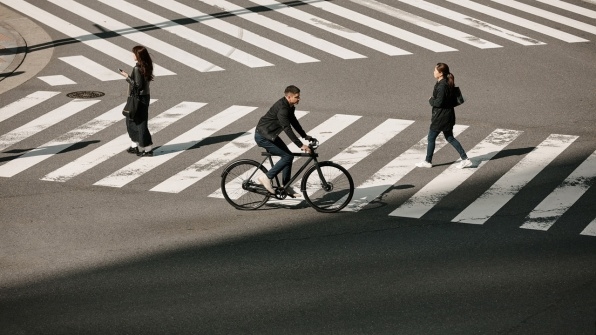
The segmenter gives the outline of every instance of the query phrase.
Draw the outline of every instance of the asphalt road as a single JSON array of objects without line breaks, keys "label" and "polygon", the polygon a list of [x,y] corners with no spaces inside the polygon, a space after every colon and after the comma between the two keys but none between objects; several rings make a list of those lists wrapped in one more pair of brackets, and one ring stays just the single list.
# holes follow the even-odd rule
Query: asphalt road
[{"label": "asphalt road", "polygon": [[[245,43],[243,50],[274,63],[273,67],[251,68],[204,50],[189,42],[97,2],[88,6],[223,67],[225,71],[200,73],[155,51],[153,60],[177,75],[157,77],[152,85],[153,111],[161,112],[183,101],[206,102],[206,106],[153,136],[158,147],[232,105],[254,106],[258,109],[123,187],[105,187],[92,184],[138,159],[123,153],[64,183],[39,179],[123,133],[121,122],[10,178],[0,178],[0,334],[65,333],[348,334],[595,334],[596,326],[596,237],[579,234],[596,217],[594,179],[585,182],[593,186],[547,231],[520,229],[525,217],[596,149],[594,77],[596,72],[594,35],[502,6],[492,6],[590,40],[583,43],[567,43],[484,15],[480,18],[544,41],[545,45],[523,46],[430,14],[418,8],[386,3],[499,43],[503,48],[482,50],[394,20],[350,1],[340,5],[452,46],[459,51],[436,53],[305,5],[295,7],[412,52],[403,56],[388,56],[243,1],[233,1],[240,5],[368,56],[363,59],[343,60],[301,43],[293,36],[276,35],[237,16],[220,16],[225,20],[321,60],[315,63],[295,64]],[[301,122],[307,132],[336,114],[362,116],[352,125],[320,146],[322,159],[329,159],[388,118],[412,120],[413,124],[350,169],[357,186],[427,134],[430,111],[427,101],[434,84],[432,69],[437,62],[448,63],[468,101],[457,110],[457,123],[470,127],[457,138],[469,150],[497,128],[524,131],[517,139],[419,219],[388,215],[446,170],[458,157],[449,146],[435,153],[434,169],[414,169],[358,213],[321,214],[308,207],[266,206],[256,211],[236,211],[223,200],[208,196],[219,187],[220,168],[186,190],[175,194],[149,191],[153,186],[220,148],[252,126],[290,83],[302,88],[301,110],[311,112]],[[0,152],[1,162],[9,162],[124,102],[125,81],[100,81],[60,59],[80,54],[110,69],[127,68],[128,59],[116,60],[37,21],[44,32],[30,36],[29,51],[20,70],[30,78],[0,94],[0,108],[35,91],[61,91],[57,96],[26,112],[0,122],[2,135],[72,100],[65,93],[88,90],[106,93],[97,104]],[[551,134],[573,135],[579,137],[482,226],[450,221]],[[133,44],[122,30],[119,36],[52,3],[35,5],[128,50]],[[146,8],[202,32],[202,28],[150,2]],[[38,77],[64,75],[78,84],[52,87]],[[566,16],[596,26],[594,19],[539,5]],[[214,38],[234,45],[233,37],[210,31]],[[222,10],[198,3],[197,8],[214,15]],[[473,13],[456,5],[430,1],[464,13]],[[252,148],[241,157],[258,158],[260,149]],[[40,67],[39,52],[49,57],[46,66]],[[0,81],[0,86],[12,84],[18,75]],[[596,11],[589,2],[568,1]]]}]

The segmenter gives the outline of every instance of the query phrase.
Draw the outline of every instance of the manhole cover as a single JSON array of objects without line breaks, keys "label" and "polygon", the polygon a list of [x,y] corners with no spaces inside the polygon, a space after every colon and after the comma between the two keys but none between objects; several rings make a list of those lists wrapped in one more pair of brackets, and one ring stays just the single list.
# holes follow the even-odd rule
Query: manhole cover
[{"label": "manhole cover", "polygon": [[100,97],[105,95],[105,93],[97,91],[78,91],[76,92],[72,92],[67,94],[67,97],[73,98],[84,99],[95,98]]}]

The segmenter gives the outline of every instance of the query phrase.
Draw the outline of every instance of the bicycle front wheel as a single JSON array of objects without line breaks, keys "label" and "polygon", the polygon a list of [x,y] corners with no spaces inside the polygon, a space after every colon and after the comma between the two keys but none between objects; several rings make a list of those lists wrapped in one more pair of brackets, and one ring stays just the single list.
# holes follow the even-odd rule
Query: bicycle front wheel
[{"label": "bicycle front wheel", "polygon": [[238,209],[245,210],[251,210],[259,208],[267,202],[269,198],[268,192],[263,192],[257,180],[258,177],[268,172],[263,166],[258,170],[260,164],[252,160],[241,160],[233,163],[226,167],[221,178],[221,190],[224,197],[230,205]]},{"label": "bicycle front wheel", "polygon": [[349,203],[352,198],[354,191],[354,185],[352,177],[346,169],[335,163],[327,161],[328,162],[319,162],[318,167],[314,164],[304,175],[301,187],[305,200],[315,209],[320,212],[330,213],[339,211]]}]

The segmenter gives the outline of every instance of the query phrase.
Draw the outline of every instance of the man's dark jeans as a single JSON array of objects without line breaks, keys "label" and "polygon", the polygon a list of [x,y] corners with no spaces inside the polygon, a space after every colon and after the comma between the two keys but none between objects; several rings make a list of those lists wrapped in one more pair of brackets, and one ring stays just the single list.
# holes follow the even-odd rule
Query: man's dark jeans
[{"label": "man's dark jeans", "polygon": [[283,141],[278,136],[273,142],[267,139],[255,131],[255,140],[258,146],[263,148],[273,155],[281,157],[267,173],[267,178],[272,179],[282,170],[282,183],[284,186],[290,181],[292,164],[294,156]]},{"label": "man's dark jeans", "polygon": [[[428,139],[426,161],[432,164],[432,158],[434,153],[435,147],[435,143],[436,139],[441,132],[430,129],[428,135]],[[443,131],[443,133],[448,143],[449,143],[456,149],[460,156],[463,161],[468,158],[463,148],[459,142],[454,138],[452,130],[448,131]]]}]

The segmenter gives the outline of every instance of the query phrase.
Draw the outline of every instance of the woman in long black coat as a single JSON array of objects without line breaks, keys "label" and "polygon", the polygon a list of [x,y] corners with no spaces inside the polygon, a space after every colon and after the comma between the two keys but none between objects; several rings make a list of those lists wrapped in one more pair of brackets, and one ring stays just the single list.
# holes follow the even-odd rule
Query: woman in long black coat
[{"label": "woman in long black coat", "polygon": [[432,168],[432,159],[434,152],[436,139],[442,131],[446,139],[457,151],[461,157],[461,161],[456,167],[461,169],[473,165],[472,161],[468,159],[466,153],[459,142],[453,135],[453,127],[455,124],[455,112],[454,110],[456,97],[453,95],[455,84],[453,75],[450,71],[448,65],[443,63],[439,63],[435,66],[433,75],[437,81],[433,90],[433,94],[429,100],[429,102],[432,107],[432,112],[431,123],[428,135],[427,153],[425,161],[417,163],[416,166],[428,168]]},{"label": "woman in long black coat", "polygon": [[153,79],[153,67],[152,60],[146,48],[142,46],[134,46],[132,52],[136,63],[130,75],[124,71],[120,72],[126,79],[129,85],[129,95],[134,89],[139,94],[139,106],[137,111],[133,118],[126,118],[126,125],[129,136],[132,142],[130,147],[126,151],[141,157],[148,156],[153,156],[152,146],[153,144],[151,135],[148,128],[148,110],[150,98],[150,83]]}]

